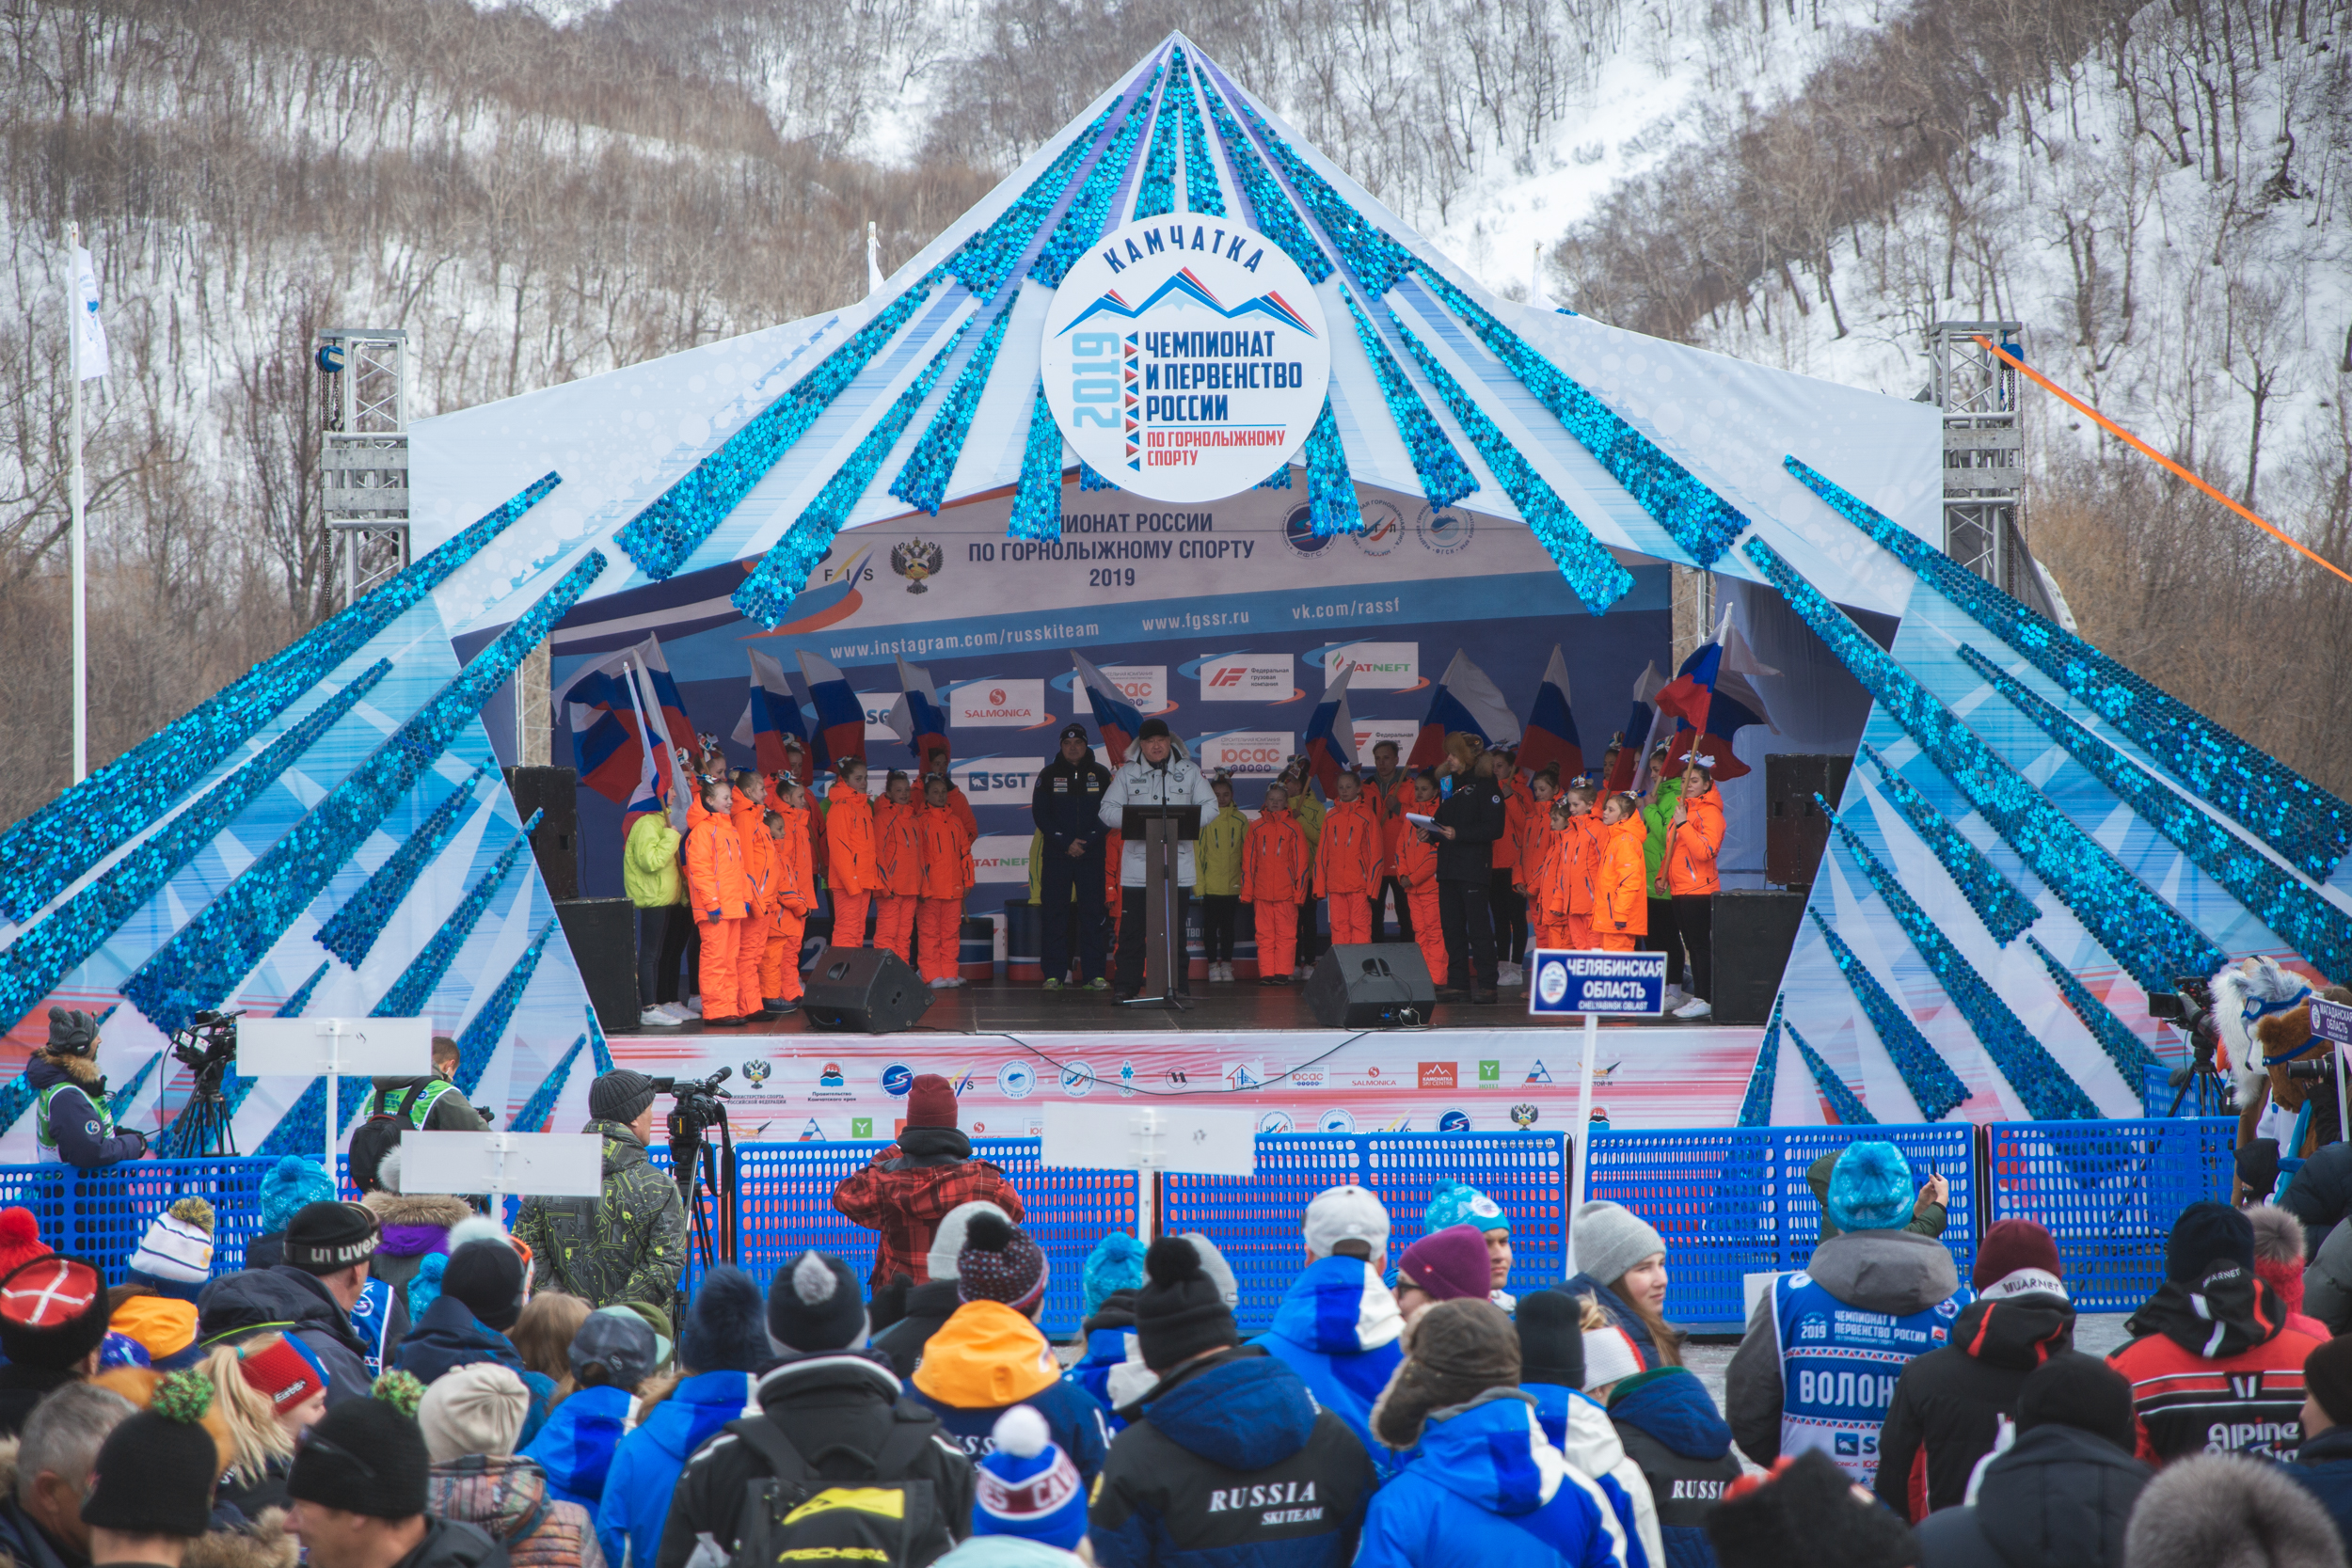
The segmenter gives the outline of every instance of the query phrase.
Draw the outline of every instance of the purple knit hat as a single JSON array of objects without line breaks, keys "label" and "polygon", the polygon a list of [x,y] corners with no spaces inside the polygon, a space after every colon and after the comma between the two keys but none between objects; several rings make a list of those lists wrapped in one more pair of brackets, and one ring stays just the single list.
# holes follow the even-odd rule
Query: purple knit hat
[{"label": "purple knit hat", "polygon": [[1489,1295],[1491,1274],[1485,1234],[1470,1226],[1455,1226],[1422,1237],[1406,1247],[1398,1265],[1401,1279],[1419,1288],[1438,1301],[1463,1299],[1486,1300]]},{"label": "purple knit hat", "polygon": [[959,1296],[961,1301],[996,1301],[1033,1317],[1041,1307],[1050,1270],[1046,1256],[1025,1233],[998,1213],[984,1211],[971,1216],[957,1261]]}]

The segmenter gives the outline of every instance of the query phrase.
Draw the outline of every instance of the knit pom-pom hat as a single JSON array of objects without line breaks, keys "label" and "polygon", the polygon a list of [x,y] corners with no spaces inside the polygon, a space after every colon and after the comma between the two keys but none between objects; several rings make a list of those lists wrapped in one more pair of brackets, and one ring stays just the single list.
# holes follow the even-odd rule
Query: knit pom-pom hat
[{"label": "knit pom-pom hat", "polygon": [[1843,1231],[1899,1228],[1908,1223],[1916,1198],[1910,1169],[1900,1151],[1891,1143],[1866,1140],[1851,1144],[1837,1161],[1830,1179],[1827,1205],[1832,1221]]},{"label": "knit pom-pom hat", "polygon": [[125,1418],[105,1437],[96,1458],[80,1517],[87,1524],[126,1534],[172,1536],[189,1540],[208,1533],[215,1481],[221,1469],[221,1451],[204,1419],[213,1403],[214,1390],[209,1378],[194,1371],[164,1377],[157,1385],[149,1407]]}]

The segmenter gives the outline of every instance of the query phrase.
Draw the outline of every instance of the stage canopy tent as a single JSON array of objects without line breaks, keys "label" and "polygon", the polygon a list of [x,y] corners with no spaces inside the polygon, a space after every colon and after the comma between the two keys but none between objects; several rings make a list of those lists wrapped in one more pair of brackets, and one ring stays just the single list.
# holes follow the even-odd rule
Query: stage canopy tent
[{"label": "stage canopy tent", "polygon": [[[461,1080],[520,1125],[577,1125],[590,1067],[610,1059],[493,763],[483,705],[550,631],[558,674],[639,638],[748,640],[833,624],[857,584],[828,580],[860,529],[955,515],[1002,517],[999,538],[1051,543],[1069,510],[1118,502],[1119,463],[1081,464],[1046,396],[1056,312],[1110,237],[1144,222],[1205,256],[1269,246],[1304,279],[1330,361],[1311,435],[1259,483],[1288,488],[1312,542],[1360,535],[1375,503],[1525,531],[1565,617],[1622,614],[1666,563],[1719,573],[1771,666],[1838,666],[1872,699],[1836,831],[1738,1116],[1753,1123],[2136,1115],[2156,1039],[2144,993],[2256,952],[2344,974],[2346,808],[1941,556],[1942,428],[1933,406],[1769,370],[1492,297],[1180,36],[1172,36],[980,203],[857,306],[418,424],[411,439],[417,566],[165,734],[0,838],[21,1046],[37,1041],[43,1001],[111,1006],[104,1064],[151,1106],[164,1032],[203,1006],[429,1014],[466,1048]],[[321,1101],[231,1086],[243,1147],[297,1147]],[[21,1082],[7,1138],[31,1145]],[[1582,697],[1613,722],[1623,689]]]}]

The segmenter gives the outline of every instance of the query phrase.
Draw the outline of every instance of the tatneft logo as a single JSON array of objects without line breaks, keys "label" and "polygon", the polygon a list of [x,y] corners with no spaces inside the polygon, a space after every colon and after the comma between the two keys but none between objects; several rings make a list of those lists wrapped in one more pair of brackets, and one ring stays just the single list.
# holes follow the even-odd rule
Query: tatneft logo
[{"label": "tatneft logo", "polygon": [[998,681],[981,681],[957,687],[947,697],[950,723],[958,727],[1030,726],[1046,722],[1043,679],[1009,679]]},{"label": "tatneft logo", "polygon": [[969,797],[1009,795],[1026,798],[1033,793],[1038,774],[1046,764],[1046,759],[986,756],[955,768],[954,777],[965,793]]},{"label": "tatneft logo", "polygon": [[976,881],[985,883],[1026,883],[1029,876],[1029,856],[1032,838],[1027,835],[1001,834],[983,834],[973,844],[973,855]]},{"label": "tatneft logo", "polygon": [[1423,1089],[1452,1089],[1457,1087],[1457,1064],[1453,1062],[1420,1062],[1418,1066],[1418,1087]]},{"label": "tatneft logo", "polygon": [[1345,671],[1351,671],[1350,689],[1406,689],[1419,684],[1418,641],[1363,642],[1327,651],[1324,659],[1327,687]]},{"label": "tatneft logo", "polygon": [[1234,654],[1205,661],[1199,668],[1203,701],[1273,702],[1289,700],[1295,692],[1294,657],[1287,654]]},{"label": "tatneft logo", "polygon": [[1236,780],[1268,780],[1276,777],[1296,750],[1295,732],[1240,732],[1200,738],[1198,751],[1200,766],[1206,770],[1226,769]]}]

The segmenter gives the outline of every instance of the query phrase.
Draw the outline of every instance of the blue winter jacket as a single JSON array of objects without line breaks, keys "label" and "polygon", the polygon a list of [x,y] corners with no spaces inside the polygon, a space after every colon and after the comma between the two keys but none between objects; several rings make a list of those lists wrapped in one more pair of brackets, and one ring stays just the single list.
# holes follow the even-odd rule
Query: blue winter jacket
[{"label": "blue winter jacket", "polygon": [[2352,1427],[2337,1426],[2302,1441],[2296,1462],[2280,1466],[2281,1472],[2308,1490],[2330,1514],[2341,1536],[2352,1542]]},{"label": "blue winter jacket", "polygon": [[1088,1331],[1083,1355],[1065,1371],[1065,1380],[1084,1389],[1104,1409],[1109,1432],[1114,1436],[1128,1424],[1114,1411],[1107,1385],[1112,1369],[1126,1362],[1128,1342],[1133,1338],[1133,1327],[1104,1327]]},{"label": "blue winter jacket", "polygon": [[1715,1568],[1717,1560],[1704,1528],[1703,1518],[1741,1469],[1732,1451],[1732,1435],[1699,1379],[1686,1370],[1670,1368],[1619,1384],[1608,1412],[1629,1456],[1641,1468],[1656,1504],[1666,1568]]},{"label": "blue winter jacket", "polygon": [[1514,1390],[1492,1390],[1450,1417],[1427,1420],[1417,1457],[1373,1497],[1354,1568],[1628,1568],[1626,1539],[1600,1490],[1544,1441],[1529,1402]]},{"label": "blue winter jacket", "polygon": [[607,1386],[578,1389],[555,1408],[538,1435],[517,1452],[538,1462],[548,1476],[551,1498],[582,1504],[593,1519],[598,1513],[610,1467],[625,1432],[634,1398],[627,1389]]},{"label": "blue winter jacket", "polygon": [[1308,1386],[1319,1406],[1339,1415],[1364,1445],[1381,1481],[1386,1481],[1406,1461],[1372,1435],[1370,1412],[1402,1359],[1402,1315],[1390,1291],[1366,1260],[1336,1254],[1311,1263],[1294,1282],[1278,1307],[1269,1331],[1254,1341],[1292,1369]]},{"label": "blue winter jacket", "polygon": [[667,1398],[652,1407],[613,1450],[596,1520],[598,1543],[609,1568],[622,1568],[625,1560],[644,1568],[655,1564],[673,1494],[687,1459],[729,1421],[760,1412],[752,1396],[753,1376],[739,1370],[698,1374],[680,1381]]},{"label": "blue winter jacket", "polygon": [[482,1324],[463,1303],[449,1295],[437,1297],[399,1343],[393,1358],[392,1368],[409,1372],[427,1386],[459,1366],[492,1361],[521,1374],[524,1370],[522,1360],[508,1338]]}]

